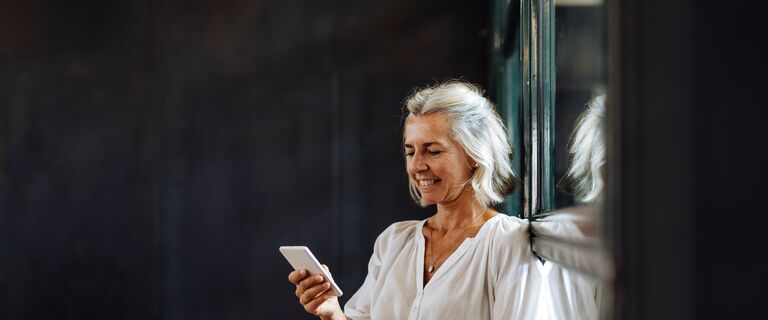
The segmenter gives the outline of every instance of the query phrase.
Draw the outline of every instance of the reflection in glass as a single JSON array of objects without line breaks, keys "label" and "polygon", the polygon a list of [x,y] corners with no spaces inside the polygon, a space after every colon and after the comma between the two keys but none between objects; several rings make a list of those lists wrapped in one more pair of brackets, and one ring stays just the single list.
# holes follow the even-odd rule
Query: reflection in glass
[{"label": "reflection in glass", "polygon": [[588,103],[578,119],[568,148],[571,163],[561,184],[566,189],[573,191],[576,200],[581,206],[564,208],[549,213],[532,224],[535,235],[534,249],[540,256],[547,260],[542,269],[544,276],[545,290],[550,306],[545,310],[552,319],[598,319],[602,308],[603,286],[601,279],[607,279],[611,274],[610,265],[602,249],[598,227],[604,187],[603,170],[605,159],[604,128],[604,96],[598,96]]},{"label": "reflection in glass", "polygon": [[604,185],[603,170],[606,154],[604,138],[605,106],[605,95],[601,95],[594,98],[586,105],[585,109],[577,120],[567,151],[570,161],[570,165],[565,174],[558,184],[560,188],[574,196],[576,203],[601,203]]},{"label": "reflection in glass", "polygon": [[543,311],[550,319],[600,319],[603,313],[605,292],[604,280],[611,278],[612,270],[601,240],[600,216],[604,183],[605,147],[604,138],[607,73],[607,53],[605,19],[605,7],[602,1],[588,0],[555,0],[554,24],[555,71],[553,151],[542,156],[554,159],[554,179],[557,183],[554,199],[545,200],[554,202],[554,211],[538,212],[532,226],[534,235],[533,250],[545,261],[542,268],[545,280],[544,294],[548,305]]},{"label": "reflection in glass", "polygon": [[[555,6],[555,64],[556,72],[554,149],[555,169],[555,181],[562,181],[571,165],[567,143],[572,139],[571,135],[575,134],[576,119],[587,102],[598,96],[604,95],[606,89],[607,69],[607,50],[605,26],[605,9],[602,1],[568,0],[558,0]],[[555,196],[555,208],[562,208],[579,203],[570,190],[561,190]]]}]

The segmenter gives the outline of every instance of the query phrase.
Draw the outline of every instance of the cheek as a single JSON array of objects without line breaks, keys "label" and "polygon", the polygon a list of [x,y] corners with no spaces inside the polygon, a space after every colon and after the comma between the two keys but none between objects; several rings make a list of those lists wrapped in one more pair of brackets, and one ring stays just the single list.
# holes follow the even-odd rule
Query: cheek
[{"label": "cheek", "polygon": [[451,171],[444,171],[443,179],[451,184],[460,184],[465,182],[472,177],[470,173],[465,171],[461,168],[451,168]]},{"label": "cheek", "polygon": [[410,179],[410,176],[413,170],[413,168],[410,160],[406,159],[405,164],[405,170],[409,177]]}]

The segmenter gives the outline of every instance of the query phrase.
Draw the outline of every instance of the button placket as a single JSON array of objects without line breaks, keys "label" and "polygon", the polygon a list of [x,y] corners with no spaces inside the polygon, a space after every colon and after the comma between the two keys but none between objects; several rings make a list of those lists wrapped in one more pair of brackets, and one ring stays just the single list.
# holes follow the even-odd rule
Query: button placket
[{"label": "button placket", "polygon": [[423,296],[423,290],[419,290],[414,300],[413,305],[411,311],[413,317],[418,318],[418,313]]}]

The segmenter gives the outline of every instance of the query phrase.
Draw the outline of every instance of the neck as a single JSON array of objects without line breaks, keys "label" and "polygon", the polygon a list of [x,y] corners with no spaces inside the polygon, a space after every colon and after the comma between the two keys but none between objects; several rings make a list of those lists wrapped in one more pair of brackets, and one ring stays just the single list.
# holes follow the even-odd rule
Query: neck
[{"label": "neck", "polygon": [[466,197],[466,194],[462,194],[459,198],[454,201],[447,203],[437,203],[437,212],[432,222],[433,222],[432,228],[439,230],[448,230],[466,227],[475,221],[482,221],[482,219],[476,219],[480,215],[488,208],[475,200],[474,197]]}]

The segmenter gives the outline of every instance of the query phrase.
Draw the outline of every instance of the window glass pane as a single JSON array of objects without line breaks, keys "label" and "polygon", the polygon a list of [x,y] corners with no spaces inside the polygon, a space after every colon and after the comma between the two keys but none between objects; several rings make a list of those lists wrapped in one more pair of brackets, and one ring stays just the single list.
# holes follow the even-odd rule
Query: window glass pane
[{"label": "window glass pane", "polygon": [[[594,105],[601,102],[606,91],[607,63],[607,50],[605,28],[605,8],[601,0],[557,0],[555,8],[555,70],[556,75],[554,137],[554,153],[555,179],[558,190],[554,194],[554,202],[556,209],[584,202],[589,202],[600,196],[598,176],[589,173],[589,161],[599,157],[594,150],[601,141],[592,140],[599,128],[589,127],[601,124],[596,122],[591,122],[590,116],[600,115],[602,109]],[[577,119],[582,113],[585,121],[577,127]],[[587,104],[594,98],[593,104],[588,112]],[[567,174],[570,168],[571,174]]]},{"label": "window glass pane", "polygon": [[540,93],[542,102],[537,105],[540,142],[539,163],[541,173],[536,186],[540,192],[539,206],[532,221],[533,249],[545,262],[544,275],[546,286],[543,296],[548,299],[549,307],[542,310],[552,319],[597,319],[604,315],[611,302],[603,299],[610,295],[603,281],[612,275],[611,266],[604,252],[600,236],[600,220],[604,178],[603,171],[605,159],[604,127],[605,123],[605,95],[607,84],[607,47],[605,7],[603,1],[587,0],[529,0],[541,7],[541,60],[539,68],[542,86]]}]

